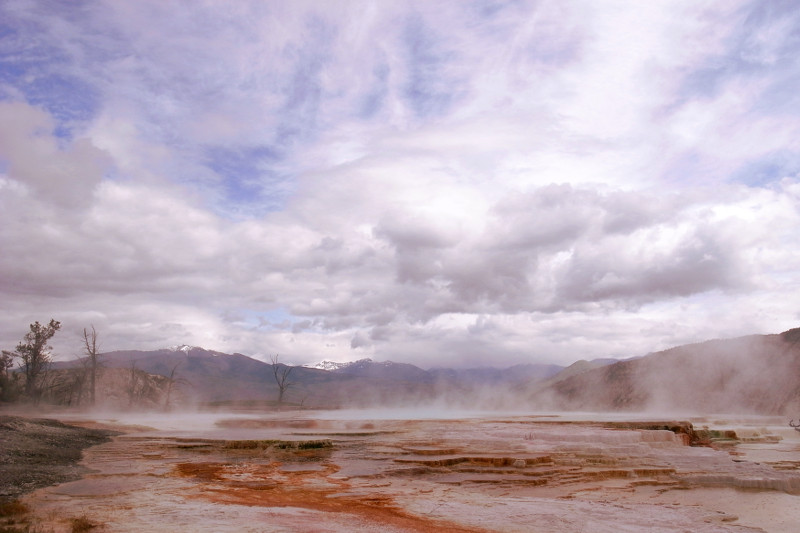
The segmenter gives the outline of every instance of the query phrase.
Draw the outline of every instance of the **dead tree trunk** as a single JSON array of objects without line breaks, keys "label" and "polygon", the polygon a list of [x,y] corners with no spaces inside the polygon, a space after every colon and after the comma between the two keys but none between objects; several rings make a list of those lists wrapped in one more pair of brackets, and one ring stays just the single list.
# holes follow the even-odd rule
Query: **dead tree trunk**
[{"label": "dead tree trunk", "polygon": [[139,387],[139,375],[136,368],[136,363],[132,362],[131,364],[128,382],[127,385],[127,389],[129,400],[129,407],[133,407],[137,403],[139,398],[137,394]]},{"label": "dead tree trunk", "polygon": [[171,407],[170,404],[172,391],[174,386],[180,384],[185,384],[189,383],[186,379],[180,378],[175,378],[175,374],[177,367],[181,364],[180,360],[179,362],[175,364],[171,370],[170,374],[167,379],[167,389],[165,397],[164,410],[169,411]]},{"label": "dead tree trunk", "polygon": [[286,390],[291,386],[291,382],[288,379],[293,367],[278,363],[279,356],[277,355],[271,358],[273,374],[278,387],[278,395],[277,404],[282,404]]},{"label": "dead tree trunk", "polygon": [[96,383],[99,364],[99,351],[97,341],[98,334],[92,324],[90,332],[85,327],[83,331],[84,349],[87,356],[86,366],[89,374],[89,397],[90,403],[93,407],[96,402]]}]

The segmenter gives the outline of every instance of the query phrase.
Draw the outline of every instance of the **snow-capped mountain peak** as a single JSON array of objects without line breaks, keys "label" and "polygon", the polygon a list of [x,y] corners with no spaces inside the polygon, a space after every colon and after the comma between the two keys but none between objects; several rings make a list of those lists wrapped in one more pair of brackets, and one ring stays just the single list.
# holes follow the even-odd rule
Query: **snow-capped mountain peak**
[{"label": "snow-capped mountain peak", "polygon": [[189,351],[198,347],[191,346],[183,344],[182,345],[178,345],[167,348],[171,351],[181,351],[185,353],[188,353]]},{"label": "snow-capped mountain peak", "polygon": [[372,360],[368,358],[352,362],[338,362],[326,360],[317,363],[302,365],[306,367],[329,371],[334,371],[342,369],[358,363],[365,363],[372,362]]}]

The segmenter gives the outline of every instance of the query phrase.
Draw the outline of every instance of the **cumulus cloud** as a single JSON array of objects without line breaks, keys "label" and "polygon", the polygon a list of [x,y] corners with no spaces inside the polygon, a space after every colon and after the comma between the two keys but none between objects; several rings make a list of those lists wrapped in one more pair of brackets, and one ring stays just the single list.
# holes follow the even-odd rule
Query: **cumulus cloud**
[{"label": "cumulus cloud", "polygon": [[746,332],[774,332],[796,325],[797,312],[788,303],[797,295],[800,149],[800,103],[795,95],[797,14],[758,2],[674,2],[620,6],[613,2],[419,2],[389,3],[249,2],[196,4],[177,11],[171,3],[111,1],[77,5],[10,1],[0,7],[5,26],[0,38],[0,286],[4,303],[0,342],[13,347],[31,321],[58,318],[65,324],[62,357],[75,350],[74,333],[93,323],[104,336],[104,349],[148,348],[185,343],[264,357],[276,353],[293,362],[366,357],[413,362],[424,366],[496,364],[637,355],[671,345]]},{"label": "cumulus cloud", "polygon": [[41,109],[19,102],[0,102],[0,156],[4,160],[7,176],[25,187],[25,192],[36,200],[44,200],[60,206],[85,206],[90,203],[94,187],[99,184],[110,161],[105,153],[96,147],[86,138],[76,139],[63,148],[53,134],[55,124],[50,115]]}]

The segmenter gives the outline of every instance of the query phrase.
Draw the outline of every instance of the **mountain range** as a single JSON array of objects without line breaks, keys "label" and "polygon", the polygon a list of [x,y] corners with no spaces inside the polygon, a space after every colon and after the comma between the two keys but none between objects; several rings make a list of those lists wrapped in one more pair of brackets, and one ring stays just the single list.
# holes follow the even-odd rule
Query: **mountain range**
[{"label": "mountain range", "polygon": [[[329,408],[436,404],[473,409],[504,409],[608,411],[666,411],[727,413],[800,414],[800,332],[799,328],[772,335],[753,335],[686,345],[626,360],[604,359],[577,362],[567,367],[544,364],[517,365],[509,368],[435,368],[427,370],[405,363],[364,359],[350,363],[322,362],[315,367],[272,365],[238,353],[228,354],[187,346],[151,351],[117,351],[102,354],[104,367],[133,369],[151,374],[175,378],[181,389],[181,397],[206,406],[274,403],[278,395],[277,377],[288,371],[285,402],[296,406]],[[55,368],[77,367],[81,361],[56,363]]]},{"label": "mountain range", "polygon": [[[228,354],[185,345],[153,351],[117,351],[101,354],[102,365],[107,368],[131,368],[148,373],[180,379],[183,394],[202,404],[213,405],[271,401],[279,396],[276,376],[288,371],[286,399],[288,403],[327,408],[349,406],[363,407],[392,404],[416,404],[447,396],[454,401],[469,402],[468,393],[502,384],[519,387],[554,376],[565,368],[557,365],[543,364],[518,365],[505,369],[489,368],[424,370],[414,365],[389,361],[377,362],[367,359],[346,363],[326,361],[310,367],[267,363],[238,353]],[[56,370],[82,366],[81,360],[53,364]]]}]

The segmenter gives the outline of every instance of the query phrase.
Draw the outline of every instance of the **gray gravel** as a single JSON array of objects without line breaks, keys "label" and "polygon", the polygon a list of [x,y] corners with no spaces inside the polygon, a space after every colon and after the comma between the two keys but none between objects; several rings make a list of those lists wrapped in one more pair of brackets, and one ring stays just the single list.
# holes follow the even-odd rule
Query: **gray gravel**
[{"label": "gray gravel", "polygon": [[79,478],[89,470],[77,464],[82,458],[82,449],[108,441],[115,432],[69,426],[55,420],[0,415],[0,502],[12,500],[24,494],[42,487],[62,483]]}]

